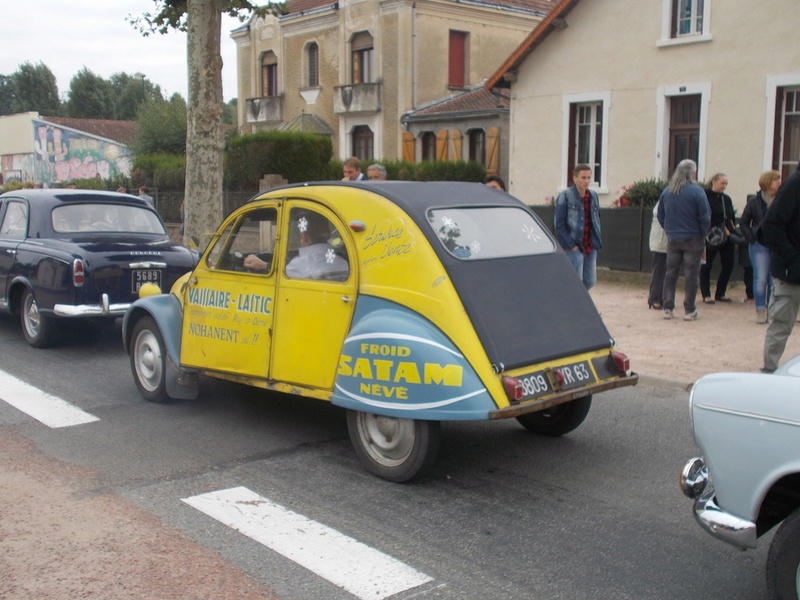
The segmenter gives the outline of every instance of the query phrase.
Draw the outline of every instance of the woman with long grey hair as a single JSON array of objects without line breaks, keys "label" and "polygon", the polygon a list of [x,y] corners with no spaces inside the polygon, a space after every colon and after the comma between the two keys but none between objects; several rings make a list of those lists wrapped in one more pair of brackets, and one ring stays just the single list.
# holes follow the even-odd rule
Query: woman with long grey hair
[{"label": "woman with long grey hair", "polygon": [[667,267],[663,292],[664,319],[672,319],[679,271],[683,265],[685,278],[684,291],[684,320],[691,321],[699,318],[696,302],[701,259],[705,248],[705,236],[710,226],[710,208],[704,191],[696,182],[697,164],[689,159],[684,159],[677,166],[667,186],[660,196],[657,215],[658,221],[667,234]]}]

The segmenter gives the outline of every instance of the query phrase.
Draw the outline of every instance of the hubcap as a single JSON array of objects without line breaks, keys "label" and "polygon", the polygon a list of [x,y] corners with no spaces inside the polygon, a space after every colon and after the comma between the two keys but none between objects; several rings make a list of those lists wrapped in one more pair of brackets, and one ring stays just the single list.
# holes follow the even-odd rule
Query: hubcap
[{"label": "hubcap", "polygon": [[149,391],[155,391],[161,383],[163,375],[161,351],[157,340],[151,331],[142,331],[136,339],[135,348],[135,365],[138,378],[142,386]]},{"label": "hubcap", "polygon": [[38,334],[40,323],[40,314],[38,310],[38,306],[35,299],[32,295],[27,295],[26,302],[24,309],[25,315],[25,327],[30,337],[34,337]]},{"label": "hubcap", "polygon": [[358,430],[366,450],[375,461],[387,467],[397,466],[407,460],[413,449],[415,440],[414,420],[382,416],[365,413],[360,413],[358,423]]}]

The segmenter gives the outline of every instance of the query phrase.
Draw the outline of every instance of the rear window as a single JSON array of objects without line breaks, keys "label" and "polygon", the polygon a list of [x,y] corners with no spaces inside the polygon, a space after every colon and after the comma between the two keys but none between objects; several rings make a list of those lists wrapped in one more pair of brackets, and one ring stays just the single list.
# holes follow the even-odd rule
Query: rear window
[{"label": "rear window", "polygon": [[52,210],[52,226],[54,231],[60,233],[116,232],[154,234],[166,234],[165,228],[157,215],[151,211],[141,207],[125,205],[92,203],[93,204],[71,204],[59,206]]},{"label": "rear window", "polygon": [[531,214],[522,209],[513,207],[470,207],[468,208],[447,208],[433,209],[428,212],[428,221],[442,244],[452,255],[465,260],[479,260],[551,253],[555,250],[554,243]]}]

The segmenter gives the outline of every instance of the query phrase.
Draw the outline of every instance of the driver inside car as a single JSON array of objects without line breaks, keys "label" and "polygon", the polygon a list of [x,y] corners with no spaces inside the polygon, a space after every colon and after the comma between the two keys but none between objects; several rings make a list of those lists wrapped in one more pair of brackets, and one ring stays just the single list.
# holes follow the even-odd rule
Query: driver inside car
[{"label": "driver inside car", "polygon": [[[299,234],[300,244],[297,255],[288,262],[285,272],[290,278],[309,279],[332,279],[342,281],[346,280],[349,274],[349,264],[345,259],[338,255],[334,247],[328,242],[331,232],[331,228],[327,218],[317,213],[309,211],[303,211],[301,216],[296,220],[295,225]],[[246,268],[259,271],[265,271],[268,267],[267,263],[254,254],[250,254],[245,257],[243,264]]]}]

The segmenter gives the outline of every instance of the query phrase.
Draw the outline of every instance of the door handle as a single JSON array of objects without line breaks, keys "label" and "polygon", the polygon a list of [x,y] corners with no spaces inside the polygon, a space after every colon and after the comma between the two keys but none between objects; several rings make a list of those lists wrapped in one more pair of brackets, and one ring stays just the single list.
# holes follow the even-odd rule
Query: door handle
[{"label": "door handle", "polygon": [[348,303],[352,302],[352,298],[348,296],[344,296],[343,295],[342,300],[344,303]]}]

